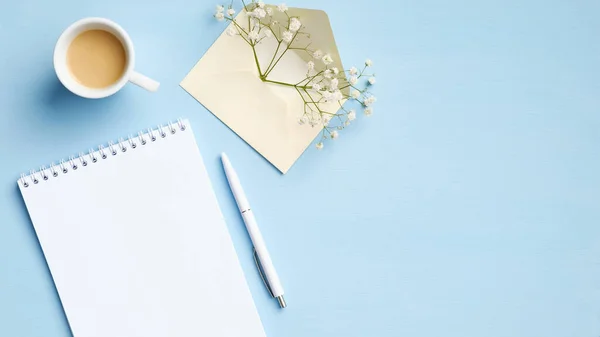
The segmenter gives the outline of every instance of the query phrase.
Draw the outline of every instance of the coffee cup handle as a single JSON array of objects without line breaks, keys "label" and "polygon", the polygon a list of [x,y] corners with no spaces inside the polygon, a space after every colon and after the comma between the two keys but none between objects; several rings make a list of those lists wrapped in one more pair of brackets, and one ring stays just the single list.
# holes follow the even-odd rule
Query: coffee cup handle
[{"label": "coffee cup handle", "polygon": [[130,82],[138,86],[151,92],[154,92],[158,90],[160,83],[150,78],[135,71],[133,71],[130,76],[129,79]]}]

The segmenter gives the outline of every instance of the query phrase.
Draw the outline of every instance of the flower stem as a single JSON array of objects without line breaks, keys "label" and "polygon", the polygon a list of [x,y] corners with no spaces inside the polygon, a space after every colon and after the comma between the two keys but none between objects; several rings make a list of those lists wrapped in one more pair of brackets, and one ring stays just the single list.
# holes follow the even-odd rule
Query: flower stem
[{"label": "flower stem", "polygon": [[[278,41],[278,45],[276,51],[275,51],[271,60],[267,68],[266,67],[267,71],[271,66],[273,63],[278,52],[282,42],[280,41]],[[268,74],[265,74],[265,78],[266,80],[266,75]]]},{"label": "flower stem", "polygon": [[272,33],[274,38],[279,42],[281,42],[280,38],[278,38],[271,26],[271,24],[266,24],[259,21],[259,24],[264,27],[268,28]]},{"label": "flower stem", "polygon": [[[240,34],[240,37],[242,37],[244,41],[250,45],[252,49],[255,62],[256,66],[259,73],[259,76],[262,80],[263,76],[260,65],[255,48],[256,44],[249,40],[245,38],[242,34],[242,32],[246,34],[247,36],[248,32],[245,31],[243,27],[242,27],[237,23],[235,19],[230,18],[226,18],[227,20],[232,22],[236,27],[236,28]],[[250,27],[250,18],[248,18],[249,27],[249,31],[250,31],[252,27]]]},{"label": "flower stem", "polygon": [[[269,70],[269,67],[265,72],[264,76],[266,80],[266,78],[279,62],[281,59],[290,48],[298,34],[298,32],[296,32],[289,43],[288,43],[286,48],[282,53],[277,60],[272,66]],[[288,30],[289,28],[289,22],[288,24]]]},{"label": "flower stem", "polygon": [[[288,46],[282,53],[277,60],[271,67],[267,69],[264,75],[266,80],[266,78],[279,62],[281,59],[289,49],[289,43]],[[275,55],[276,57],[276,54]]]},{"label": "flower stem", "polygon": [[263,76],[260,65],[256,52],[255,45],[251,45],[254,57],[255,62],[259,73],[259,76],[262,80],[263,78]]},{"label": "flower stem", "polygon": [[288,83],[281,82],[277,81],[269,80],[265,78],[265,79],[262,80],[265,82],[271,83],[278,84],[291,87],[295,87],[295,85]]},{"label": "flower stem", "polygon": [[286,86],[291,87],[306,89],[312,89],[312,86],[301,86],[294,84],[282,82],[279,81],[269,80],[265,78],[265,79],[262,80],[265,82],[272,83]]}]

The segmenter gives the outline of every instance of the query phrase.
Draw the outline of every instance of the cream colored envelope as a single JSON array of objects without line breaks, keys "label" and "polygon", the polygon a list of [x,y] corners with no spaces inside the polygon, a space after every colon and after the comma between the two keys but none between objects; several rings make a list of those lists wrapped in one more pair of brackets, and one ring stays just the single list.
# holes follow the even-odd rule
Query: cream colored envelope
[{"label": "cream colored envelope", "polygon": [[[217,40],[183,80],[180,85],[184,89],[283,173],[287,172],[294,163],[322,130],[320,126],[299,125],[298,120],[304,113],[304,103],[295,88],[261,81],[256,66],[251,47],[239,36],[228,36],[225,31]],[[311,49],[331,54],[336,68],[343,69],[327,14],[323,11],[297,8],[289,8],[288,15],[299,17],[306,32],[310,34]],[[296,83],[306,77],[307,62],[313,58],[303,50],[289,50],[268,78],[272,80]],[[262,41],[256,48],[259,61],[263,70],[268,65],[277,46],[277,42],[273,37]],[[236,22],[247,28],[248,20],[246,15],[243,11],[236,18]],[[328,111],[335,112],[340,108],[336,102],[321,106]],[[275,11],[279,20],[287,20],[285,14]],[[299,40],[293,46],[304,46],[309,42]],[[319,60],[315,60],[317,67],[322,64]]]}]

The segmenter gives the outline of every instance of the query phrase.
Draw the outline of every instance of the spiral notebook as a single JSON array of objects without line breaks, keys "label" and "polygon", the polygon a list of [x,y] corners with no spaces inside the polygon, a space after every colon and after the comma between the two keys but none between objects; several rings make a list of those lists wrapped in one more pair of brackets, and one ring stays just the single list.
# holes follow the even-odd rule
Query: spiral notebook
[{"label": "spiral notebook", "polygon": [[180,121],[148,130],[77,156],[21,176],[18,184],[47,262],[74,337],[184,337],[188,336],[235,337],[264,337],[265,334],[188,121]]}]

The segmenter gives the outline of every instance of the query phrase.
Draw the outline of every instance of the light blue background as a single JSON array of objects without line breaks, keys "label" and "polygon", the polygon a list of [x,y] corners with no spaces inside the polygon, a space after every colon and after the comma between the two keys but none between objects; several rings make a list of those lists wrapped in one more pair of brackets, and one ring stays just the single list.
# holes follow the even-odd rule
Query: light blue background
[{"label": "light blue background", "polygon": [[[519,0],[477,0],[341,1],[295,0],[288,5],[328,11],[343,60],[347,67],[372,57],[377,75],[375,116],[361,119],[321,152],[311,148],[284,177],[177,85],[225,27],[211,19],[214,1],[41,0],[37,1],[2,1],[0,23],[0,337],[64,337],[70,334],[48,271],[15,182],[20,173],[149,126],[184,117],[190,118],[268,336],[294,337],[373,336],[532,337],[597,337],[600,333],[600,34],[599,1]],[[64,27],[84,16],[105,16],[122,24],[136,44],[138,70],[162,82],[160,91],[153,95],[131,85],[113,98],[93,102],[69,95],[58,83],[52,69],[52,47]],[[264,289],[251,260],[251,247],[224,178],[217,154],[226,151],[238,169],[287,291],[288,309],[280,311]]]}]

